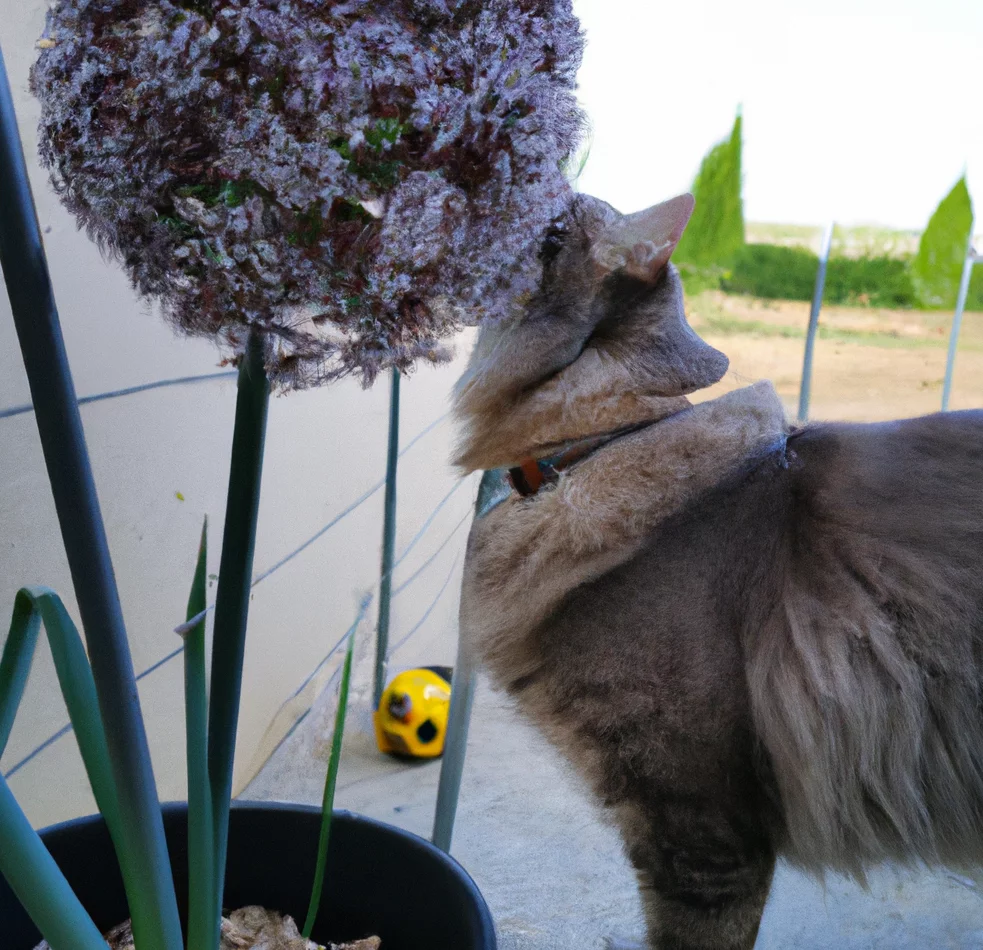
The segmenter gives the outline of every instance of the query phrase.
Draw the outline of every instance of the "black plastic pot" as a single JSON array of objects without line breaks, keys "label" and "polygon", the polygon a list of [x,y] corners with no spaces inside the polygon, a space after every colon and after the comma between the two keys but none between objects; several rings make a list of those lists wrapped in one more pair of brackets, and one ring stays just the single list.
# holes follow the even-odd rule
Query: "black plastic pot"
[{"label": "black plastic pot", "polygon": [[[496,950],[493,924],[487,906],[473,881],[454,860],[423,839],[402,830],[346,812],[337,812],[333,823],[324,891],[314,939],[320,942],[350,940],[375,934],[382,938],[382,950]],[[234,804],[231,814],[225,904],[230,909],[257,903],[290,915],[302,924],[309,900],[320,824],[320,810],[306,806],[257,803]],[[41,833],[47,846],[98,927],[104,932],[129,917],[124,892],[110,838],[102,818],[94,815],[55,826]],[[0,877],[0,947],[4,950],[31,950],[41,937],[4,880]],[[164,825],[183,920],[187,901],[187,810],[185,804],[164,805]]]}]

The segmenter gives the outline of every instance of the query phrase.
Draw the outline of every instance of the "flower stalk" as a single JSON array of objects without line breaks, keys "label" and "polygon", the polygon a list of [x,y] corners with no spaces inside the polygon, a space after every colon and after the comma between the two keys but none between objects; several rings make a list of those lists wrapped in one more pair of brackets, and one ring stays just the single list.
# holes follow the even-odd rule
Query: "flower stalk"
[{"label": "flower stalk", "polygon": [[[251,333],[240,365],[229,482],[213,631],[211,686],[209,700],[207,766],[214,838],[214,896],[216,907],[221,908],[224,885],[235,748],[258,514],[270,386],[264,365],[263,337],[257,332]],[[221,923],[216,914],[213,946],[218,946],[218,928]]]}]

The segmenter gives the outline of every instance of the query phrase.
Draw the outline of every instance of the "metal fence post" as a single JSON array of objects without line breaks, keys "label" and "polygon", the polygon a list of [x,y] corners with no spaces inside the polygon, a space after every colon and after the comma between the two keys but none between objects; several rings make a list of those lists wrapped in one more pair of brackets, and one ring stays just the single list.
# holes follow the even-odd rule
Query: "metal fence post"
[{"label": "metal fence post", "polygon": [[809,409],[815,338],[817,333],[819,316],[821,308],[827,267],[834,227],[834,222],[829,223],[822,240],[807,333],[798,409],[798,420],[801,424],[807,421]]},{"label": "metal fence post", "polygon": [[385,687],[389,635],[392,575],[394,556],[396,525],[396,489],[399,431],[400,373],[393,367],[391,378],[387,462],[385,489],[382,554],[373,697],[373,707],[377,708]]},{"label": "metal fence post", "polygon": [[[943,387],[941,408],[943,412],[948,411],[951,394],[954,367],[962,319],[968,295],[973,267],[979,259],[970,243],[963,268],[952,325],[951,329]],[[970,228],[970,242],[972,242],[973,228]]]},{"label": "metal fence post", "polygon": [[465,760],[467,740],[477,678],[477,662],[471,651],[466,645],[463,636],[459,638],[458,653],[454,668],[448,724],[438,790],[432,839],[433,844],[449,854],[450,850]]}]

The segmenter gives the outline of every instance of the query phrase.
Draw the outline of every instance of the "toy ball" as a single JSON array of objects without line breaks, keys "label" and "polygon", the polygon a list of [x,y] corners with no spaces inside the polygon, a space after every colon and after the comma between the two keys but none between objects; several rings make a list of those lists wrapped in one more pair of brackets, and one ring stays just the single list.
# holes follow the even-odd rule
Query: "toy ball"
[{"label": "toy ball", "polygon": [[428,667],[408,670],[396,676],[385,689],[373,717],[378,748],[384,753],[413,758],[435,758],[443,754],[450,702],[452,670],[446,667]]}]

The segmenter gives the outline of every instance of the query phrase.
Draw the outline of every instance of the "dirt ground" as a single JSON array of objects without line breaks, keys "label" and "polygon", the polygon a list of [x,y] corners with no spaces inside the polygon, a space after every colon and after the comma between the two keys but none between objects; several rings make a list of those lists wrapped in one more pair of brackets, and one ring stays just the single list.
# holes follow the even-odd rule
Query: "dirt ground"
[{"label": "dirt ground", "polygon": [[[873,421],[918,415],[939,411],[952,313],[829,306],[821,311],[819,337],[816,343],[809,417],[813,419]],[[696,295],[687,302],[690,322],[702,337],[729,356],[732,368],[723,381],[694,398],[698,402],[759,379],[770,378],[793,415],[798,403],[809,304],[804,302],[771,301],[712,292]],[[960,337],[950,409],[983,407],[983,313],[965,313]]]}]

